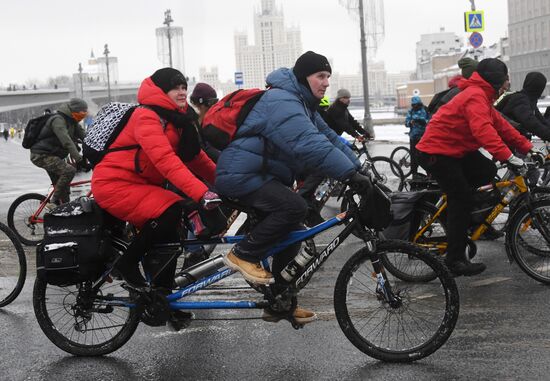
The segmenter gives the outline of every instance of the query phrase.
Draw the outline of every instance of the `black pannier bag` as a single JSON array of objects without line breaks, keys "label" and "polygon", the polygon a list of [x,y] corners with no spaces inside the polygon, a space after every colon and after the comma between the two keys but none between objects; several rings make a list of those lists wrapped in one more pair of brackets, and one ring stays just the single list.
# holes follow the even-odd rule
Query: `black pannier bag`
[{"label": "black pannier bag", "polygon": [[393,220],[389,226],[385,228],[382,233],[386,239],[399,239],[407,242],[418,229],[419,220],[414,215],[414,209],[418,202],[425,200],[432,192],[428,193],[424,191],[420,191],[418,192],[407,192],[393,193],[391,196],[391,207],[393,215]]},{"label": "black pannier bag", "polygon": [[381,188],[374,184],[373,186],[373,190],[369,198],[363,197],[361,200],[361,212],[359,217],[362,224],[369,228],[377,230],[382,230],[390,224],[393,218],[391,208],[391,199]]},{"label": "black pannier bag", "polygon": [[105,218],[104,213],[92,198],[83,197],[57,207],[44,217],[44,238],[42,242],[37,248],[37,275],[45,278],[49,284],[62,286],[75,284],[85,281],[93,281],[98,279],[104,270],[109,248],[111,247],[109,238],[104,228]]}]

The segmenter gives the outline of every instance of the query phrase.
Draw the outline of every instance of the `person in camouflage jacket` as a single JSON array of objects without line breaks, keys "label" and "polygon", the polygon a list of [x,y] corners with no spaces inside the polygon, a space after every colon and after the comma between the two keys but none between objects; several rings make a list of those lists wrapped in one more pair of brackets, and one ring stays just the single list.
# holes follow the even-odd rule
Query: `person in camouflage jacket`
[{"label": "person in camouflage jacket", "polygon": [[85,130],[78,124],[87,114],[88,106],[84,100],[77,98],[72,98],[69,102],[61,105],[57,111],[48,121],[40,133],[37,140],[30,149],[31,153],[30,159],[33,164],[46,170],[53,184],[55,189],[50,203],[57,204],[63,203],[69,201],[70,191],[70,184],[76,172],[76,168],[65,161],[65,158],[69,155],[77,164],[77,166],[82,165],[83,158],[79,151],[75,141],[82,140],[85,135]]}]

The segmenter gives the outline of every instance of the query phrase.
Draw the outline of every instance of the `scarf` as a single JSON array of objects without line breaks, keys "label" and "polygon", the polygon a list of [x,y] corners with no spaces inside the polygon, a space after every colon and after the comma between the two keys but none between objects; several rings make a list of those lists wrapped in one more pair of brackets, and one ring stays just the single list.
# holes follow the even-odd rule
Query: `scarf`
[{"label": "scarf", "polygon": [[176,129],[180,131],[180,140],[178,145],[177,154],[184,163],[191,161],[200,153],[201,148],[197,128],[198,116],[192,107],[188,107],[185,113],[167,109],[157,106],[148,105],[148,107],[155,111],[161,118],[173,124]]}]

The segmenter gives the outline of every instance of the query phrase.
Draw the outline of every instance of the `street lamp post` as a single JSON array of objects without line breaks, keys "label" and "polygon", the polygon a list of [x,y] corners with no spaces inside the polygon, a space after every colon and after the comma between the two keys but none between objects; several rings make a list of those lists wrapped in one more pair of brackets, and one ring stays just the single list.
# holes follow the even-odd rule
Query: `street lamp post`
[{"label": "street lamp post", "polygon": [[108,44],[105,44],[104,46],[104,50],[103,54],[105,55],[106,59],[106,68],[107,80],[108,98],[108,102],[111,102],[111,93],[110,82],[109,63],[109,56],[108,56],[110,52],[108,48]]},{"label": "street lamp post", "polygon": [[374,137],[372,120],[370,111],[369,96],[368,74],[367,61],[367,51],[365,34],[364,15],[363,0],[359,0],[360,33],[361,54],[362,66],[363,87],[364,97],[364,124],[367,131]]},{"label": "street lamp post", "polygon": [[81,98],[84,98],[83,85],[82,71],[83,71],[81,63],[79,63],[78,66],[79,77],[80,85],[80,90]]},{"label": "street lamp post", "polygon": [[169,57],[169,66],[173,68],[172,57],[171,36],[170,24],[174,21],[171,17],[171,9],[170,11],[169,9],[165,11],[165,16],[164,23],[167,27],[167,37],[168,41]]}]

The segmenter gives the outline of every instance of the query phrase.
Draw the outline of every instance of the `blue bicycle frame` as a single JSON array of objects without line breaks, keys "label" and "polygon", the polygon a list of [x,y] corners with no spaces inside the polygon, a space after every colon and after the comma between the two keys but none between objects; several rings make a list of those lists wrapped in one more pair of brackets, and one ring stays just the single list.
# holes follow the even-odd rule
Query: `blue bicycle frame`
[{"label": "blue bicycle frame", "polygon": [[[179,300],[211,285],[235,273],[233,269],[223,268],[213,274],[203,278],[167,296],[171,309],[175,310],[186,309],[184,310],[197,309],[238,309],[265,308],[268,304],[264,301],[259,302],[247,301],[193,301],[187,302]],[[280,252],[291,245],[302,242],[319,234],[335,226],[345,222],[350,219],[345,212],[338,215],[318,225],[308,229],[301,230],[290,232],[286,239],[273,247],[264,259],[265,264],[268,258]],[[299,289],[309,277],[350,234],[356,224],[352,222],[320,253],[317,254],[314,259],[303,272],[303,275],[294,281],[292,285]],[[244,236],[228,236],[220,238],[207,240],[184,240],[182,245],[199,244],[224,243],[231,244],[236,243],[244,239]]]}]

